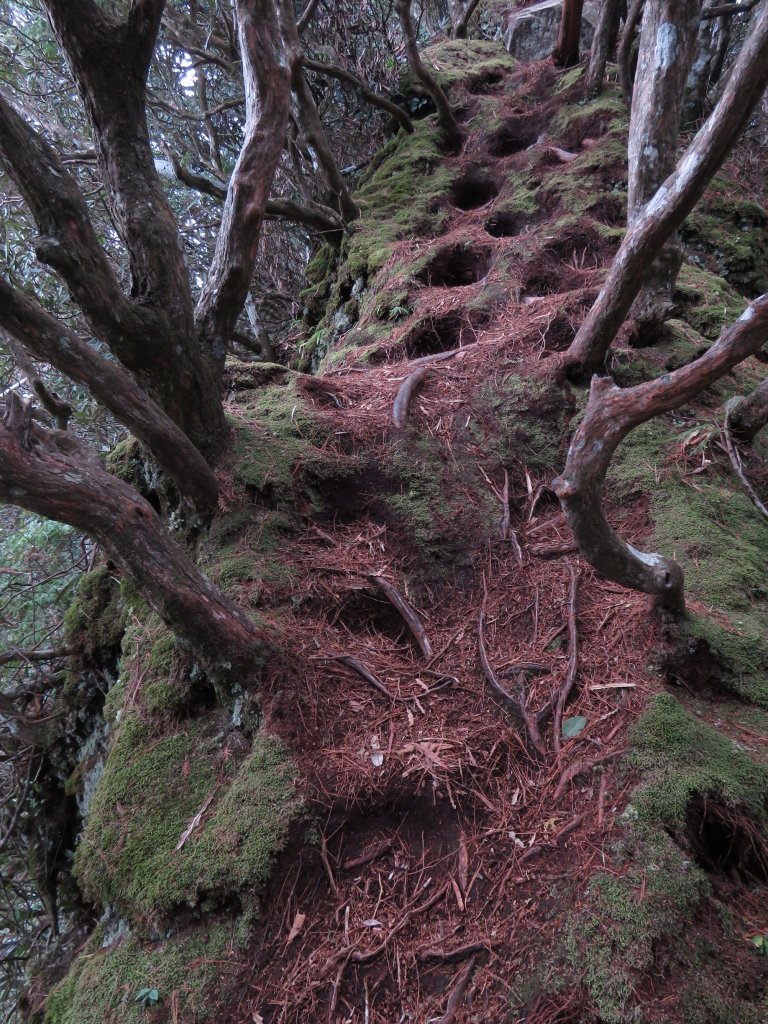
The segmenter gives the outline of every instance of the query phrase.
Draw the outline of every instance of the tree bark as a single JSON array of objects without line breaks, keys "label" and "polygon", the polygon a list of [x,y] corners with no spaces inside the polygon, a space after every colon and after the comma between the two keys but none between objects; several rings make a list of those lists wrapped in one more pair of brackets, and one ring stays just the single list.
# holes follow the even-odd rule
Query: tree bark
[{"label": "tree bark", "polygon": [[593,377],[587,409],[571,443],[564,472],[553,484],[581,553],[604,576],[630,588],[654,595],[671,611],[680,612],[684,609],[683,571],[675,561],[658,554],[645,554],[623,541],[608,524],[602,505],[602,495],[607,471],[616,448],[634,427],[662,413],[671,411],[689,401],[743,360],[761,349],[768,341],[768,293],[751,303],[741,318],[723,332],[717,342],[699,359],[657,379],[626,389],[617,388],[610,378]]},{"label": "tree bark", "polygon": [[130,258],[133,300],[162,318],[163,329],[145,332],[142,345],[118,356],[138,377],[143,385],[204,453],[213,454],[220,448],[227,431],[219,390],[220,370],[201,348],[195,335],[191,288],[182,254],[177,225],[155,165],[146,121],[146,82],[165,0],[134,0],[126,20],[119,21],[91,0],[44,0],[53,29],[66,56],[92,126],[111,213]]},{"label": "tree bark", "polygon": [[27,448],[23,439],[6,426],[0,426],[0,500],[70,525],[96,540],[115,564],[131,579],[144,599],[202,663],[213,680],[224,686],[246,682],[253,674],[263,656],[264,638],[246,616],[201,573],[187,553],[171,538],[151,506],[127,484],[105,472],[96,461],[83,456],[79,442],[68,433],[33,431]]},{"label": "tree bark", "polygon": [[637,27],[641,19],[645,0],[632,0],[625,21],[624,28],[621,35],[617,55],[617,59],[619,66],[620,80],[622,91],[627,107],[631,107],[633,75],[633,63],[632,58],[633,48]]},{"label": "tree bark", "polygon": [[220,373],[223,367],[232,331],[245,303],[256,261],[262,224],[275,171],[285,143],[290,107],[290,69],[287,57],[285,27],[280,23],[273,0],[238,0],[237,10],[246,100],[246,121],[243,145],[230,180],[211,269],[199,299],[195,313],[201,343],[211,354]]},{"label": "tree bark", "polygon": [[738,397],[728,402],[727,416],[732,435],[739,440],[750,444],[757,435],[768,423],[768,380],[764,380],[748,397]]},{"label": "tree bark", "polygon": [[423,86],[435,104],[446,147],[452,151],[459,151],[465,138],[456,120],[445,92],[424,64],[419,53],[414,25],[411,17],[410,0],[397,0],[396,7],[403,33],[408,62],[412,73]]},{"label": "tree bark", "polygon": [[579,44],[581,32],[583,9],[583,0],[563,0],[562,14],[557,42],[553,54],[553,58],[556,65],[563,68],[570,67],[578,63],[579,59]]},{"label": "tree bark", "polygon": [[465,3],[460,1],[453,3],[451,13],[452,28],[451,29],[453,37],[459,39],[465,39],[467,35],[469,21],[479,4],[480,0],[469,0]]},{"label": "tree bark", "polygon": [[159,465],[173,479],[181,494],[187,496],[202,513],[209,513],[216,507],[218,490],[215,476],[199,451],[171,418],[143,392],[131,375],[117,363],[99,356],[92,348],[35,302],[0,278],[0,324],[36,358],[56,367],[75,382],[84,386],[149,449]]},{"label": "tree bark", "polygon": [[[636,222],[647,202],[674,169],[685,86],[693,60],[700,18],[701,0],[647,0],[643,17],[629,128],[628,227]],[[673,309],[672,294],[682,260],[682,249],[674,233],[665,243],[654,259],[647,278],[632,308],[637,340],[647,345],[655,340],[660,326],[671,314]]]},{"label": "tree bark", "polygon": [[686,123],[693,123],[703,116],[707,93],[712,77],[724,37],[729,34],[729,20],[724,17],[709,17],[711,10],[717,6],[717,0],[704,0],[703,8],[697,36],[695,55],[687,81],[684,108],[684,119]]},{"label": "tree bark", "polygon": [[669,178],[665,181],[626,234],[599,295],[566,354],[562,365],[567,373],[578,375],[598,369],[627,314],[659,249],[679,226],[701,196],[708,182],[721,165],[749,119],[768,82],[768,5],[760,9],[755,17],[752,29],[733,67],[722,97]]},{"label": "tree bark", "polygon": [[594,36],[588,69],[585,81],[584,93],[587,98],[594,98],[601,92],[607,63],[616,46],[623,0],[603,0],[600,10]]}]

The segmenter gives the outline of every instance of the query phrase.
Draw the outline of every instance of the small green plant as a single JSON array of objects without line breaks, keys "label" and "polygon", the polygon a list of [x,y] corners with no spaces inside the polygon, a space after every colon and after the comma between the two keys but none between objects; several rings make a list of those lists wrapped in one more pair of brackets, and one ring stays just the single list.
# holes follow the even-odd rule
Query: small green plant
[{"label": "small green plant", "polygon": [[160,997],[158,989],[154,988],[142,988],[137,994],[134,1001],[139,1004],[144,1010],[157,1007],[160,1002]]},{"label": "small green plant", "polygon": [[768,934],[759,934],[753,936],[751,941],[757,952],[760,956],[768,957]]},{"label": "small green plant", "polygon": [[412,311],[407,305],[395,305],[390,308],[388,315],[389,320],[393,321],[410,315]]}]

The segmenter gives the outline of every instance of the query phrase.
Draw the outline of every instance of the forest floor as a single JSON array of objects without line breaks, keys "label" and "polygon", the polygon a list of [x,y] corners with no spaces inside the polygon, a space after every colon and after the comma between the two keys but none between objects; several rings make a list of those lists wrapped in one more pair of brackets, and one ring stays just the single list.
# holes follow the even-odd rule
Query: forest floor
[{"label": "forest floor", "polygon": [[[546,359],[568,345],[618,246],[622,208],[611,144],[584,160],[617,121],[616,98],[577,111],[578,89],[555,93],[556,73],[546,64],[470,83],[462,113],[469,137],[461,154],[441,161],[453,183],[436,248],[428,237],[396,242],[376,280],[379,291],[405,294],[406,323],[368,342],[349,348],[354,331],[336,343],[345,360],[299,386],[333,437],[354,437],[354,449],[369,446],[368,470],[340,489],[290,551],[300,645],[265,703],[268,728],[288,743],[318,823],[316,844],[297,850],[280,871],[264,903],[262,935],[238,979],[243,995],[232,1020],[297,1021],[525,1021],[531,1024],[624,1019],[636,1005],[645,1021],[741,1020],[728,1001],[738,993],[765,1009],[766,963],[747,939],[767,929],[765,836],[688,809],[685,828],[669,831],[685,855],[670,870],[703,868],[708,895],[665,894],[681,913],[662,907],[647,874],[662,867],[627,840],[632,798],[644,774],[628,754],[632,728],[671,685],[682,705],[763,760],[765,736],[742,722],[733,699],[711,689],[687,692],[697,668],[665,670],[669,641],[647,599],[599,578],[577,555],[542,464],[562,465],[570,417],[583,405],[584,393],[529,392],[547,378]],[[407,581],[419,559],[411,537],[389,528],[379,493],[391,454],[393,401],[410,373],[431,366],[412,403],[405,436],[421,435],[466,469],[471,460],[487,487],[485,535],[467,535],[462,558],[446,573],[423,572],[411,595]],[[712,422],[712,396],[680,413],[682,443],[655,456],[655,474],[677,473],[694,489],[700,474],[730,473]],[[529,383],[523,412],[547,441],[524,437],[490,467],[484,439],[506,428],[502,406],[510,375]],[[648,495],[637,489],[612,494],[611,521],[632,544],[654,543]],[[721,1009],[710,1008],[690,976],[709,942],[727,963]],[[562,180],[574,162],[590,180],[582,211],[563,202]],[[619,382],[634,383],[630,324],[613,357]],[[536,751],[520,722],[520,703],[542,714],[542,754]],[[399,589],[417,615],[415,627],[375,585],[378,577]],[[643,349],[643,374],[667,370],[668,349]],[[550,710],[572,684],[563,727],[554,732]],[[535,209],[517,209],[521,181],[538,195]],[[477,471],[457,499],[477,507]],[[707,615],[717,611],[694,590],[689,607]],[[519,189],[506,206],[496,196],[504,179]],[[494,132],[477,111],[494,97]],[[682,952],[663,932],[685,927]],[[487,683],[489,671],[512,696],[506,701]],[[738,914],[731,940],[724,907]],[[484,407],[478,393],[501,396]],[[486,295],[507,293],[493,308]]]},{"label": "forest floor", "polygon": [[[619,244],[626,200],[626,115],[614,87],[592,104],[580,102],[580,71],[558,74],[548,62],[513,69],[507,60],[450,43],[430,56],[435,69],[448,77],[468,138],[460,154],[437,154],[431,120],[387,150],[360,187],[363,219],[325,280],[317,279],[314,374],[240,364],[230,367],[230,414],[253,439],[222,472],[223,520],[249,506],[254,516],[230,545],[218,578],[275,628],[281,654],[268,665],[261,701],[264,734],[279,737],[293,760],[304,807],[257,902],[251,937],[200,958],[215,970],[202,1006],[180,1011],[178,990],[146,1019],[268,1024],[395,1024],[435,1022],[760,1024],[768,1013],[768,921],[768,772],[764,557],[767,528],[734,477],[720,437],[723,400],[761,377],[756,359],[687,408],[631,435],[617,459],[607,499],[611,522],[629,542],[677,555],[687,571],[689,620],[665,623],[644,597],[599,578],[578,555],[549,484],[560,468],[587,389],[559,383],[548,368],[573,337]],[[627,386],[693,359],[741,310],[760,272],[734,246],[757,252],[765,240],[755,200],[735,166],[709,192],[704,211],[731,240],[707,242],[705,220],[692,222],[679,295],[681,315],[652,348],[632,348],[629,324],[613,352],[611,372]],[[391,422],[396,397],[413,372],[426,368],[400,427]],[[759,450],[745,463],[759,489],[768,482]],[[729,202],[752,227],[729,226]],[[112,849],[106,847],[96,870],[109,875]],[[271,532],[277,515],[292,520],[286,532]],[[730,257],[737,292],[721,277]]]}]

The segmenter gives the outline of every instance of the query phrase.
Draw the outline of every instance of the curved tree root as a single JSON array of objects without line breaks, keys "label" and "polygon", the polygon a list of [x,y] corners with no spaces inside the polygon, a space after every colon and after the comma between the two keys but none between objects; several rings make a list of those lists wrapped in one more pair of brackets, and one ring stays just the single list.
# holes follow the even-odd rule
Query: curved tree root
[{"label": "curved tree root", "polygon": [[618,388],[610,378],[593,377],[588,404],[584,417],[571,443],[564,472],[553,484],[581,553],[604,576],[623,585],[655,596],[663,606],[675,613],[684,612],[684,581],[682,568],[674,561],[658,554],[645,554],[623,541],[608,524],[602,505],[602,493],[611,458],[619,444],[633,428],[662,413],[671,411],[690,400],[740,362],[768,343],[768,293],[754,300],[741,317],[723,332],[717,342],[697,360],[657,379],[626,389]]},{"label": "curved tree root", "polygon": [[430,366],[421,366],[405,379],[399,389],[393,404],[392,415],[392,423],[397,428],[404,427],[408,419],[410,404],[416,392],[424,382],[430,372]]}]

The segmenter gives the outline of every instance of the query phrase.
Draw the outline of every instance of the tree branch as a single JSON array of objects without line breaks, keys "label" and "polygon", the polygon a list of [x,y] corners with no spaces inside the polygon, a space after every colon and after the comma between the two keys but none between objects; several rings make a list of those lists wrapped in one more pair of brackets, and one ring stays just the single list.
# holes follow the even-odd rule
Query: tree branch
[{"label": "tree branch", "polygon": [[739,320],[723,331],[718,341],[699,359],[657,379],[626,389],[617,388],[610,378],[593,376],[587,409],[571,443],[564,472],[553,484],[581,553],[604,576],[627,587],[654,595],[670,610],[680,613],[684,606],[683,573],[676,561],[657,554],[645,554],[623,541],[608,524],[602,504],[602,495],[607,471],[616,448],[633,428],[660,414],[671,411],[689,401],[743,360],[761,349],[768,341],[768,293],[751,303]]},{"label": "tree branch", "polygon": [[764,380],[748,397],[736,397],[730,400],[727,407],[726,419],[734,437],[743,442],[751,443],[757,435],[768,423],[768,380]]},{"label": "tree branch", "polygon": [[338,65],[324,63],[302,55],[301,61],[304,67],[312,71],[329,76],[348,83],[358,88],[366,101],[392,115],[406,132],[413,133],[414,129],[412,121],[406,112],[393,102],[387,98],[370,90],[364,82],[350,71]]},{"label": "tree branch", "polygon": [[0,500],[68,524],[94,538],[123,573],[131,579],[142,596],[178,637],[188,646],[216,681],[244,683],[257,667],[263,638],[246,616],[203,575],[186,552],[168,535],[157,513],[129,485],[105,472],[97,462],[71,454],[70,435],[36,431],[31,450],[27,450],[5,429],[0,426]]},{"label": "tree branch", "polygon": [[64,325],[52,317],[38,304],[0,278],[0,324],[37,358],[55,366],[73,380],[89,389],[149,450],[163,469],[171,476],[181,493],[190,498],[198,509],[204,512],[213,510],[217,500],[217,486],[215,477],[200,453],[173,420],[145,394],[130,374],[117,363],[103,358]]},{"label": "tree branch", "polygon": [[39,259],[59,272],[95,334],[105,340],[114,354],[128,365],[135,364],[138,355],[136,346],[143,347],[147,336],[161,329],[160,319],[150,310],[138,306],[126,299],[93,227],[88,209],[79,187],[48,142],[14,110],[5,96],[0,93],[0,156],[7,171],[24,198],[40,234],[36,250]]},{"label": "tree branch", "polygon": [[724,16],[729,16],[750,11],[756,6],[759,0],[746,0],[742,3],[725,4],[705,9],[701,15],[702,20],[711,19]]},{"label": "tree branch", "polygon": [[318,6],[319,0],[308,0],[308,1],[304,10],[298,19],[296,25],[299,34],[302,34],[309,25],[313,17]]},{"label": "tree branch", "polygon": [[263,219],[276,168],[285,143],[290,107],[290,70],[283,28],[271,0],[236,0],[246,99],[246,120],[243,145],[230,181],[211,269],[197,305],[196,318],[200,337],[218,365],[223,367],[231,332],[244,305],[255,264]]},{"label": "tree branch", "polygon": [[721,165],[750,117],[768,82],[768,3],[759,10],[750,33],[733,67],[721,99],[686,151],[672,174],[666,179],[625,236],[598,297],[566,354],[562,365],[568,372],[581,373],[598,369],[640,289],[657,253],[695,205],[713,175]]},{"label": "tree branch", "polygon": [[434,102],[438,113],[439,122],[443,130],[446,146],[452,150],[459,150],[464,140],[464,136],[457,122],[445,93],[435,78],[428,70],[421,59],[418,48],[415,29],[412,21],[410,0],[397,0],[396,7],[403,33],[407,56],[412,73],[419,80]]}]

